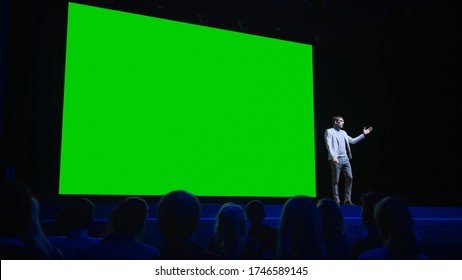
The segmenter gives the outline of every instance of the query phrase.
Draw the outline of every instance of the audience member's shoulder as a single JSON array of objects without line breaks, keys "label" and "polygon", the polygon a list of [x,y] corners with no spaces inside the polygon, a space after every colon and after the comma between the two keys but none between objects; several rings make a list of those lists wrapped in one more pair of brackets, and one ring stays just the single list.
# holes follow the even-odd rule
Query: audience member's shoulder
[{"label": "audience member's shoulder", "polygon": [[389,250],[384,247],[380,247],[380,248],[373,249],[371,250],[367,250],[360,254],[357,259],[360,260],[386,260],[390,259],[389,252]]},{"label": "audience member's shoulder", "polygon": [[110,234],[94,244],[85,247],[76,254],[76,258],[82,260],[146,260],[157,259],[160,254],[158,248],[142,242],[137,242],[129,238],[120,238],[120,236],[116,234]]},{"label": "audience member's shoulder", "polygon": [[353,259],[357,259],[357,258],[362,252],[382,247],[383,245],[377,236],[367,236],[352,244],[351,249],[351,255]]},{"label": "audience member's shoulder", "polygon": [[277,228],[270,226],[272,225],[263,224],[262,226],[263,230],[268,232],[271,233],[276,233],[278,231]]},{"label": "audience member's shoulder", "polygon": [[222,260],[223,258],[222,256],[218,254],[205,249],[202,249],[200,253],[198,254],[198,258],[196,259],[209,260]]},{"label": "audience member's shoulder", "polygon": [[158,259],[169,260],[219,260],[224,258],[216,253],[209,250],[203,249],[198,245],[193,242],[183,242],[175,244],[163,249]]},{"label": "audience member's shoulder", "polygon": [[[360,254],[357,259],[360,260],[386,260],[397,259],[391,256],[393,256],[393,255],[390,251],[390,250],[385,247],[381,247],[375,249],[367,250]],[[429,260],[428,256],[424,254],[418,254],[416,260]]]},{"label": "audience member's shoulder", "polygon": [[420,254],[417,256],[417,260],[430,260],[429,256],[424,254]]},{"label": "audience member's shoulder", "polygon": [[0,256],[2,260],[32,260],[43,259],[43,257],[33,250],[29,248],[21,241],[16,239],[6,238],[0,238]]}]

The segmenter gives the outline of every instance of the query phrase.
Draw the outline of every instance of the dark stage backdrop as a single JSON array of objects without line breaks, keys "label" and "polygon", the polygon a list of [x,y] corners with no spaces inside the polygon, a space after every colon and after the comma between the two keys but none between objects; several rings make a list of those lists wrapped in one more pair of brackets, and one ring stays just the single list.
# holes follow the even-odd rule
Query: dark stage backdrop
[{"label": "dark stage backdrop", "polygon": [[[207,5],[206,1],[197,1],[194,5],[184,1],[167,1],[161,5],[161,1],[88,1],[116,7],[130,7],[137,11],[155,10],[161,16],[217,27],[251,33],[266,33],[295,40],[306,37],[313,37],[313,55],[317,197],[330,197],[330,171],[323,137],[325,129],[331,126],[331,117],[335,114],[343,115],[346,122],[345,128],[352,137],[359,134],[364,126],[374,126],[374,131],[364,141],[352,146],[354,157],[352,161],[354,178],[353,199],[358,202],[360,194],[372,190],[403,197],[414,206],[460,206],[460,199],[455,195],[462,186],[459,176],[459,161],[462,155],[458,130],[461,105],[460,71],[461,45],[456,22],[457,14],[450,1],[418,1],[414,4],[404,1],[334,1],[326,6],[314,1],[309,4],[303,1],[225,1],[219,6]],[[2,4],[1,53],[1,98],[2,114],[0,159],[4,171],[14,165],[17,177],[31,185],[35,194],[44,201],[56,200],[58,177],[63,74],[66,1],[7,0]]]}]

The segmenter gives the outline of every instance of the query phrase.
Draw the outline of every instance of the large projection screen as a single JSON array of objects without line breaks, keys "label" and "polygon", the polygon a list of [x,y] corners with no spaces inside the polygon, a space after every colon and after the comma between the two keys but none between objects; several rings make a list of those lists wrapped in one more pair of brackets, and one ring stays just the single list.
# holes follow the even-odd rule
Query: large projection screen
[{"label": "large projection screen", "polygon": [[316,197],[312,45],[237,32],[70,2],[68,8],[59,189],[60,195],[128,195],[161,196],[174,189],[183,189],[201,197],[288,197],[301,194]]}]

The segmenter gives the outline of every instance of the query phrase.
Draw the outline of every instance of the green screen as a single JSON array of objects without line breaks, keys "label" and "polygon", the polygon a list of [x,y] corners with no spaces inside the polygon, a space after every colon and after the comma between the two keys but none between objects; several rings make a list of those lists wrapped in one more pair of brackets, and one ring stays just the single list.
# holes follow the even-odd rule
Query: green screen
[{"label": "green screen", "polygon": [[65,70],[65,77],[59,188],[59,194],[116,195],[162,195],[174,189],[188,190],[198,196],[268,197],[288,197],[300,194],[316,197],[312,54],[312,45],[191,24],[69,2]]}]

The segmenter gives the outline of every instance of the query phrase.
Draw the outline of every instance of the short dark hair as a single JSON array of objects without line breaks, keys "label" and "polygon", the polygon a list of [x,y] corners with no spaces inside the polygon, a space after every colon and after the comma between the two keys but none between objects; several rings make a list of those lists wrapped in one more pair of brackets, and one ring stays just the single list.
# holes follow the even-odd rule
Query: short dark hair
[{"label": "short dark hair", "polygon": [[200,221],[200,213],[201,207],[199,199],[194,195],[186,191],[180,190],[175,190],[167,194],[160,199],[157,210],[158,222],[159,229],[163,238],[184,239],[190,237],[195,232]]},{"label": "short dark hair", "polygon": [[264,204],[259,200],[251,200],[253,201],[248,202],[245,208],[245,211],[248,219],[253,223],[258,223],[262,221],[265,217]]},{"label": "short dark hair", "polygon": [[336,115],[332,117],[332,122],[334,125],[336,121],[340,119],[343,119],[343,117],[339,115]]},{"label": "short dark hair", "polygon": [[82,197],[74,197],[66,202],[65,206],[61,209],[56,218],[57,222],[61,225],[64,226],[67,231],[73,231],[78,230],[84,228],[89,228],[93,222],[95,206],[93,202],[86,198]]},{"label": "short dark hair", "polygon": [[148,206],[145,200],[139,197],[128,197],[119,203],[113,211],[111,215],[111,220],[110,224],[115,232],[126,234],[136,234],[142,230],[145,224],[148,212]]}]

